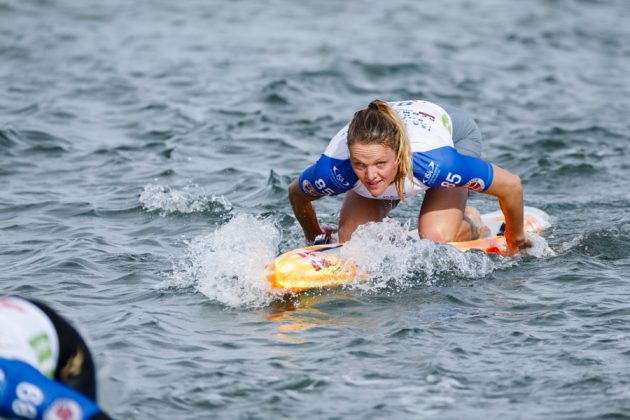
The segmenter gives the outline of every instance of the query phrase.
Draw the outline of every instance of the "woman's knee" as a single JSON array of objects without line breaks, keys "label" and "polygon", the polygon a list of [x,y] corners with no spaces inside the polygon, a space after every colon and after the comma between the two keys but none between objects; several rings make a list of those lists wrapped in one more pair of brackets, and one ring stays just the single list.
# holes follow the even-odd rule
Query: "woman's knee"
[{"label": "woman's knee", "polygon": [[455,241],[457,237],[459,226],[455,227],[451,224],[438,223],[440,224],[424,225],[419,225],[418,230],[419,236],[423,239],[427,239],[436,242],[443,243]]}]

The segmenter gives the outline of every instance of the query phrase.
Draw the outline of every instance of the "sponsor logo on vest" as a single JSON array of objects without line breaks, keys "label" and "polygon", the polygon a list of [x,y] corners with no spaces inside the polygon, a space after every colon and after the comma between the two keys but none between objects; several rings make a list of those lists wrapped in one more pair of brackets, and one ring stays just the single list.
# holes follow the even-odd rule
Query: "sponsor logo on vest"
[{"label": "sponsor logo on vest", "polygon": [[5,299],[0,299],[0,306],[5,308],[14,309],[20,312],[25,312],[25,310],[21,304],[8,298],[3,298]]},{"label": "sponsor logo on vest", "polygon": [[336,166],[333,166],[332,171],[334,178],[342,185],[346,187],[350,186],[350,183],[345,181],[344,177],[342,175],[339,170]]},{"label": "sponsor logo on vest", "polygon": [[318,197],[322,195],[322,194],[318,192],[308,180],[303,180],[302,184],[302,188],[307,194]]},{"label": "sponsor logo on vest", "polygon": [[465,185],[467,189],[473,190],[476,191],[483,191],[485,188],[485,183],[482,179],[478,178],[473,178],[475,179],[472,179]]},{"label": "sponsor logo on vest", "polygon": [[60,399],[55,401],[51,407],[44,413],[44,420],[79,420],[83,418],[82,413],[81,407],[74,401],[69,399]]},{"label": "sponsor logo on vest", "polygon": [[450,134],[452,135],[452,125],[450,120],[447,114],[443,114],[442,117],[442,122],[443,126],[447,129]]},{"label": "sponsor logo on vest", "polygon": [[431,180],[433,177],[434,173],[436,169],[436,165],[434,161],[431,161],[428,166],[428,168],[424,175],[422,182],[424,184],[428,184]]}]

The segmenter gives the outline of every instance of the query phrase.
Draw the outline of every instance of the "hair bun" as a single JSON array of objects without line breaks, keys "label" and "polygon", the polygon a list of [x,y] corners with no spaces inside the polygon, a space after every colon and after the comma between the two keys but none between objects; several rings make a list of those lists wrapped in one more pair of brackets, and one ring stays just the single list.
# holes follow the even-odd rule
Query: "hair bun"
[{"label": "hair bun", "polygon": [[367,108],[368,110],[385,111],[389,108],[389,104],[385,101],[380,99],[374,99],[374,100],[370,102]]}]

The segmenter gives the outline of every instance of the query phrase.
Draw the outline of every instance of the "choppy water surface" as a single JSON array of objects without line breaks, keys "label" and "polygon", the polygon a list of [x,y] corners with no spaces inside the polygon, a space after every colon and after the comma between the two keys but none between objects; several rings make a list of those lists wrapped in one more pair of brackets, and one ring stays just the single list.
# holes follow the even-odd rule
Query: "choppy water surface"
[{"label": "choppy water surface", "polygon": [[[0,237],[1,291],[45,300],[74,322],[90,343],[99,366],[100,402],[115,418],[407,418],[629,418],[630,408],[630,306],[629,121],[630,5],[624,0],[394,2],[186,1],[140,1],[0,0]],[[423,98],[459,106],[474,114],[485,136],[485,157],[521,175],[528,205],[542,208],[554,217],[554,226],[537,245],[538,255],[516,260],[454,252],[447,247],[423,242],[409,247],[369,246],[383,233],[415,222],[419,201],[415,199],[395,210],[392,221],[367,230],[351,245],[378,268],[371,283],[347,289],[279,298],[265,288],[262,265],[276,254],[303,244],[285,195],[289,182],[321,153],[329,138],[360,108],[376,97],[390,100]],[[317,202],[322,220],[335,223],[340,199]],[[497,208],[494,201],[477,194],[471,201],[485,212]]]}]

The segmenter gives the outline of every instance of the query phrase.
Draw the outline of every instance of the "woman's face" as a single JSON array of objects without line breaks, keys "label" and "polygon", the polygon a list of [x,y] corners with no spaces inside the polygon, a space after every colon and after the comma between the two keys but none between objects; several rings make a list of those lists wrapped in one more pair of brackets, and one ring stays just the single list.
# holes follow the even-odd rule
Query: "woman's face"
[{"label": "woman's face", "polygon": [[383,193],[389,185],[393,183],[396,177],[397,171],[396,157],[395,153],[390,147],[378,144],[366,144],[354,143],[350,148],[350,159],[353,171],[372,196],[377,196]]}]

